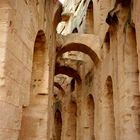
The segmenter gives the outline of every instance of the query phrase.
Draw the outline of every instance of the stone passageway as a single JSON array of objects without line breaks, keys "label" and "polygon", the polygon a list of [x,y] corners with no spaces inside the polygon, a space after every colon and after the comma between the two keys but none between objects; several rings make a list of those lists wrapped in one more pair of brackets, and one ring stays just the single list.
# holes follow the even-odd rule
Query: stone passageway
[{"label": "stone passageway", "polygon": [[0,140],[140,140],[140,78],[139,74],[140,64],[140,0],[134,0],[60,0],[1,0],[0,3],[0,92]]}]

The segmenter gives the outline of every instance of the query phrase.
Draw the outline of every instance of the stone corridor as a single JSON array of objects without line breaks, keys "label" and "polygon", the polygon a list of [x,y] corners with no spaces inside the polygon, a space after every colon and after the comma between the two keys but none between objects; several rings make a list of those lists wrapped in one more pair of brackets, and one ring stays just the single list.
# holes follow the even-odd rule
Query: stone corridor
[{"label": "stone corridor", "polygon": [[140,140],[140,76],[139,74],[140,68],[140,0],[66,0],[62,1],[54,0],[0,0],[0,111],[0,140]]}]

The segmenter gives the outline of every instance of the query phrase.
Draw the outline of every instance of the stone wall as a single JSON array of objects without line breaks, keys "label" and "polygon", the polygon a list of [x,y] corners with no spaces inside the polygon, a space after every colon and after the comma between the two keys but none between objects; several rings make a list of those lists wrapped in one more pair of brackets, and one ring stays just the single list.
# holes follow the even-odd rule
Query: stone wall
[{"label": "stone wall", "polygon": [[140,4],[139,0],[130,1],[122,0],[96,0],[92,1],[88,0],[77,0],[65,1],[64,6],[55,0],[1,0],[0,5],[0,42],[1,46],[0,57],[0,107],[1,111],[0,116],[0,139],[3,140],[133,140],[140,140],[140,75],[139,77],[140,64],[139,60],[140,55],[139,51],[140,19]]},{"label": "stone wall", "polygon": [[[93,1],[93,32],[86,33],[84,29],[89,27],[91,23],[85,23],[89,20],[84,19],[81,27],[77,27],[77,23],[73,25],[78,29],[78,33],[72,33],[72,30],[67,31],[63,30],[62,34],[73,34],[73,40],[71,39],[72,35],[67,35],[67,40],[70,40],[66,47],[65,41],[59,46],[58,55],[63,51],[64,54],[74,50],[72,46],[75,46],[75,50],[87,54],[82,56],[81,63],[81,71],[80,75],[82,80],[82,85],[75,85],[79,90],[75,90],[75,94],[77,106],[76,133],[76,138],[73,138],[69,135],[64,136],[65,131],[69,128],[69,125],[62,121],[62,126],[61,139],[68,139],[85,140],[89,139],[104,140],[129,140],[133,139],[138,140],[140,139],[140,123],[139,118],[140,112],[139,107],[140,109],[139,101],[140,103],[139,82],[139,46],[138,42],[139,38],[138,29],[139,14],[137,14],[139,8],[137,1],[111,1],[98,1]],[[71,109],[65,109],[68,107],[69,97],[67,97],[67,91],[64,100],[66,101],[64,105],[62,103],[62,120],[67,121],[69,120],[64,116],[70,116],[66,113]],[[95,56],[91,61],[90,52],[88,47],[92,49],[99,57],[98,63]],[[100,41],[95,43],[90,39],[90,34],[96,34]],[[81,35],[87,33],[87,36],[84,40]],[[83,47],[84,51],[80,48],[84,44],[86,48]],[[69,94],[73,95],[73,93],[69,90]],[[75,40],[78,36],[80,41]],[[67,58],[72,59],[70,54]],[[96,47],[101,49],[96,51]],[[72,129],[69,129],[69,133],[71,133]],[[68,88],[63,87],[64,91]],[[69,21],[73,21],[69,17]],[[91,40],[91,45],[88,44]],[[69,86],[72,84],[68,82]],[[64,107],[65,112],[64,114],[63,108]],[[64,57],[60,55],[59,57]],[[69,26],[68,24],[65,26]]]},{"label": "stone wall", "polygon": [[[38,1],[20,0],[2,0],[0,3],[0,29],[1,59],[0,63],[1,69],[0,73],[1,77],[1,84],[0,88],[1,92],[0,101],[0,106],[1,110],[0,117],[0,125],[1,123],[0,132],[0,139],[10,140],[23,139],[37,139],[41,137],[46,137],[47,132],[48,100],[48,96],[49,92],[53,85],[53,74],[55,55],[50,55],[55,52],[55,34],[52,23],[54,22],[52,18],[56,7],[54,6],[59,4],[48,1],[42,0]],[[33,86],[31,83],[31,77],[33,77],[32,71],[34,66],[33,59],[35,57],[35,48],[37,43],[41,45],[42,39],[42,33],[45,39],[44,50],[45,55],[44,60],[44,68],[41,70],[43,74],[39,78],[36,74],[37,86],[40,86],[40,82],[41,84],[40,91],[38,91],[41,97],[37,99],[39,104],[43,104],[44,107],[35,106],[31,108],[31,102],[33,102],[30,97],[32,93],[31,90]],[[40,119],[44,121],[43,129],[47,131],[39,133],[35,131],[41,126],[32,127],[37,124]],[[28,123],[29,122],[24,121],[25,118],[33,120],[35,119],[37,121]],[[20,129],[23,134],[21,138],[19,133]],[[27,133],[26,127],[31,131]],[[39,57],[36,59],[42,59],[38,53]],[[41,99],[43,95],[46,99]],[[49,7],[55,7],[53,9]],[[29,112],[25,111],[29,109]],[[32,130],[32,134],[30,133]],[[36,114],[36,116],[33,115]]]}]

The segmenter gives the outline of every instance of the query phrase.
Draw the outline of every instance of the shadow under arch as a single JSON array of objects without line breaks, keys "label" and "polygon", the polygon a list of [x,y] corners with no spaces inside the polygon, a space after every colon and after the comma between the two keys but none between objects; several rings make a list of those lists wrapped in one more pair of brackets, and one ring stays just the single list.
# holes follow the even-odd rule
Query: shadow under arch
[{"label": "shadow under arch", "polygon": [[[41,28],[37,33],[35,40],[35,44],[36,42],[41,42],[45,43],[46,41],[46,37],[45,33]],[[35,49],[36,45],[35,47],[36,44],[34,46]]]},{"label": "shadow under arch", "polygon": [[78,33],[78,29],[76,28],[74,28],[72,32],[73,33]]},{"label": "shadow under arch", "polygon": [[59,83],[55,82],[54,81],[54,86],[61,91],[62,95],[63,97],[65,93],[65,92],[61,85]]},{"label": "shadow under arch", "polygon": [[87,46],[83,44],[77,43],[72,43],[70,44],[69,44],[65,46],[64,45],[62,49],[59,49],[61,50],[57,53],[57,57],[62,55],[64,53],[70,51],[79,51],[84,53],[88,55],[89,55],[89,56],[93,61],[93,63],[94,61],[96,65],[99,61],[99,59],[97,55],[92,49]]},{"label": "shadow under arch", "polygon": [[105,96],[109,94],[113,94],[113,87],[112,83],[113,85],[112,78],[111,76],[108,76],[106,80],[105,87],[105,88],[107,92],[105,92]]},{"label": "shadow under arch", "polygon": [[62,5],[58,0],[54,8],[53,16],[52,21],[54,29],[56,29],[56,28],[58,24],[62,19],[61,15],[63,8],[62,9]]},{"label": "shadow under arch", "polygon": [[92,104],[95,105],[94,102],[94,98],[92,94],[89,94],[87,97],[88,104],[90,101],[94,103]]},{"label": "shadow under arch", "polygon": [[61,140],[62,126],[62,119],[61,110],[60,112],[58,108],[55,112],[54,118],[55,132],[55,136],[56,140]]},{"label": "shadow under arch", "polygon": [[42,91],[43,82],[44,72],[45,64],[46,44],[46,38],[45,34],[43,30],[39,30],[36,37],[34,46],[33,57],[33,61],[32,70],[31,81],[32,79],[31,84],[31,104],[33,99],[34,101],[38,99],[35,99],[35,96],[41,94],[39,95],[43,94],[42,95],[44,94],[45,95],[44,91]]},{"label": "shadow under arch", "polygon": [[55,75],[62,74],[67,75],[67,76],[75,78],[78,84],[81,84],[82,81],[80,76],[77,71],[72,68],[68,66],[56,66],[55,71]]}]

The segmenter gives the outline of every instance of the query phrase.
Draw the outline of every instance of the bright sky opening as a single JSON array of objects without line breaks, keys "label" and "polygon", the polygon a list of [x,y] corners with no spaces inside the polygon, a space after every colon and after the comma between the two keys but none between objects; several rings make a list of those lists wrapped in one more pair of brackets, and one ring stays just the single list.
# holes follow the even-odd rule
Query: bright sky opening
[{"label": "bright sky opening", "polygon": [[63,4],[64,4],[64,0],[58,0]]}]

